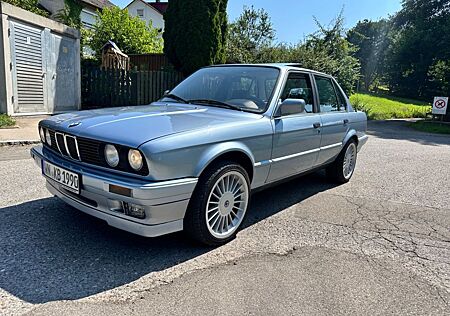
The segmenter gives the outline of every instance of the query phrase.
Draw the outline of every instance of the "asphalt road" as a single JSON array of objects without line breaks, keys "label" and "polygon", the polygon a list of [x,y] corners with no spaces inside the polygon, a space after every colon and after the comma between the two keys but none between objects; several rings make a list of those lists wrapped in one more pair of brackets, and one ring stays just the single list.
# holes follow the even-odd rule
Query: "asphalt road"
[{"label": "asphalt road", "polygon": [[411,315],[450,315],[450,137],[422,133],[411,130],[402,122],[370,122],[370,140],[358,156],[357,170],[350,183],[338,186],[328,183],[323,173],[315,173],[255,194],[245,227],[231,243],[216,249],[202,247],[189,241],[180,233],[153,239],[146,239],[111,228],[102,222],[76,211],[48,194],[39,170],[28,157],[28,147],[2,147],[0,153],[0,314],[69,315],[166,315],[235,314],[315,315],[332,314],[383,315],[388,314]]}]

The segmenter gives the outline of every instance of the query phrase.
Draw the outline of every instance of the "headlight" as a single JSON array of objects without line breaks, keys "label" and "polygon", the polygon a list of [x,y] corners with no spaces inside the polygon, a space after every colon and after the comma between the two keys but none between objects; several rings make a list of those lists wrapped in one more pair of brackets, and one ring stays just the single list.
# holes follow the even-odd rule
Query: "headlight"
[{"label": "headlight", "polygon": [[112,167],[116,167],[119,163],[119,155],[117,149],[112,145],[109,144],[105,146],[104,155],[105,153],[105,158],[108,164]]},{"label": "headlight", "polygon": [[48,145],[51,146],[52,144],[49,130],[47,128],[45,131],[45,138]]},{"label": "headlight", "polygon": [[39,132],[42,144],[43,143],[45,143],[45,133],[44,128],[40,127],[39,127]]},{"label": "headlight", "polygon": [[142,168],[143,164],[143,159],[141,154],[138,150],[130,149],[128,153],[128,158],[130,166],[135,170],[138,171]]}]

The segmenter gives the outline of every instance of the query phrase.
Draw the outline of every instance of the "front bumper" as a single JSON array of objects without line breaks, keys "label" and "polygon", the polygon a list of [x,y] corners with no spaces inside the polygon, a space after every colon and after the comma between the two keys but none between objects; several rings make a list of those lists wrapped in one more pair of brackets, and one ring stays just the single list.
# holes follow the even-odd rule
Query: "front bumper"
[{"label": "front bumper", "polygon": [[[106,221],[111,226],[136,234],[147,237],[153,237],[181,230],[183,229],[183,220],[189,200],[197,183],[198,178],[189,178],[157,182],[147,182],[143,180],[112,175],[88,166],[82,166],[78,163],[61,157],[40,145],[31,149],[31,154],[37,165],[41,168],[43,160],[79,174],[81,179],[81,186],[80,195],[74,194],[55,181],[46,177],[47,182],[46,186],[51,193],[60,198],[68,204],[86,213]],[[144,219],[135,218],[124,214],[117,206],[123,202],[144,206],[146,215]],[[110,192],[110,184],[130,189],[132,196],[126,196]]]}]

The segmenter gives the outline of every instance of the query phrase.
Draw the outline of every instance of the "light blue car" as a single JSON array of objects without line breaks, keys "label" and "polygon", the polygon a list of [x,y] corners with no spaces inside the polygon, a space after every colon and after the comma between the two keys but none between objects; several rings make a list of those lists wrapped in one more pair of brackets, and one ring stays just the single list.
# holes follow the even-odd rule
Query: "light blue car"
[{"label": "light blue car", "polygon": [[139,235],[152,237],[183,230],[197,240],[210,245],[220,245],[234,238],[243,221],[248,210],[252,190],[277,183],[277,182],[325,167],[331,180],[341,183],[349,181],[355,170],[357,153],[367,140],[366,132],[367,122],[366,115],[353,109],[347,97],[336,81],[329,75],[301,68],[296,65],[259,64],[255,65],[221,65],[200,69],[169,92],[159,101],[146,106],[127,107],[75,112],[51,117],[40,122],[39,131],[43,145],[32,149],[31,154],[45,176],[48,190],[75,208],[106,221],[110,225]]}]

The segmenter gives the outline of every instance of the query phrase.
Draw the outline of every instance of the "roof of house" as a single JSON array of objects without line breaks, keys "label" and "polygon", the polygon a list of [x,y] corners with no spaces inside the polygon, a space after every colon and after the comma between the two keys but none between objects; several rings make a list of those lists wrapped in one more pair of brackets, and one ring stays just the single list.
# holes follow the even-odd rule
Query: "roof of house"
[{"label": "roof of house", "polygon": [[166,11],[168,6],[168,2],[163,2],[158,1],[154,2],[146,2],[153,7],[162,14],[164,14]]},{"label": "roof of house", "polygon": [[90,5],[94,7],[102,9],[105,7],[110,7],[114,6],[110,1],[106,0],[82,0],[80,1],[86,4]]}]

